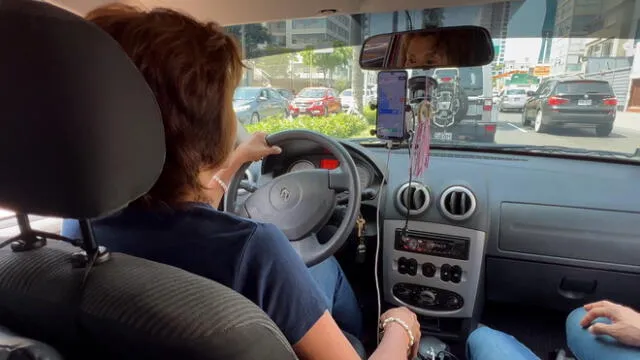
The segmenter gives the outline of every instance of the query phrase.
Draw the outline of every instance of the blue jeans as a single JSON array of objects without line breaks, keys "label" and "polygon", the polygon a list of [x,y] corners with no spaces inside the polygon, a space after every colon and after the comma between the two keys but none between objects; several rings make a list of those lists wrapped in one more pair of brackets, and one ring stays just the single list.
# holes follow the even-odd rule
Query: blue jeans
[{"label": "blue jeans", "polygon": [[469,336],[467,342],[467,358],[470,360],[500,360],[504,359],[515,360],[539,360],[540,358],[529,349],[512,336],[502,332],[486,327],[480,327],[473,331]]},{"label": "blue jeans", "polygon": [[[571,312],[567,318],[566,325],[567,342],[570,349],[579,360],[614,360],[625,359],[627,360],[640,359],[640,349],[621,344],[611,337],[606,335],[596,336],[580,326],[580,322],[586,313],[585,309],[581,307]],[[610,320],[603,318],[597,318],[596,322],[610,323]]]},{"label": "blue jeans", "polygon": [[362,314],[353,290],[347,280],[337,260],[333,256],[320,263],[309,268],[310,273],[315,280],[321,291],[324,295],[330,312],[342,330],[347,332],[361,339],[363,329]]}]

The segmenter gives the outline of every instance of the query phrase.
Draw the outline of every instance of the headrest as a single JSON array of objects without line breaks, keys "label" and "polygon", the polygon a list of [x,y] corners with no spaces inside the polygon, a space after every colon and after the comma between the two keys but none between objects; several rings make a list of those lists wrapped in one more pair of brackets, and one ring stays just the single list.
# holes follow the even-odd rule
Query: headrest
[{"label": "headrest", "polygon": [[164,131],[158,105],[144,78],[116,41],[96,26],[76,15],[44,2],[25,0],[0,0],[0,150],[0,206],[19,212],[81,219],[99,217],[119,209],[149,190],[157,179],[163,167],[165,154]]}]

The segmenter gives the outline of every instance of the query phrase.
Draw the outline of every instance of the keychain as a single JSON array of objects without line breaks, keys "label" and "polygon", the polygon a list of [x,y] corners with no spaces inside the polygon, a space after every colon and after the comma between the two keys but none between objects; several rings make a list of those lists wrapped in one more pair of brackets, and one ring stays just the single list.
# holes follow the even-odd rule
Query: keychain
[{"label": "keychain", "polygon": [[366,245],[365,236],[366,226],[366,222],[362,215],[358,215],[356,222],[356,232],[358,244],[357,248],[356,259],[356,263],[361,264],[365,262],[366,258]]}]

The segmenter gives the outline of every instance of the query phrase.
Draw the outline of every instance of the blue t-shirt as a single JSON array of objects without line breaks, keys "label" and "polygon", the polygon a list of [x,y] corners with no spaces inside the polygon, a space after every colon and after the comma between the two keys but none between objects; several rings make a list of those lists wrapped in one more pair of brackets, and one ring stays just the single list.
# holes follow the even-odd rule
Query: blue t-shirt
[{"label": "blue t-shirt", "polygon": [[[264,310],[283,332],[291,344],[296,344],[328,308],[321,292],[307,268],[282,232],[272,224],[260,223],[219,211],[205,204],[192,204],[181,210],[151,211],[129,207],[114,215],[93,222],[94,233],[99,244],[107,247],[110,251],[119,252],[180,268],[223,284],[242,294]],[[71,238],[80,238],[78,221],[64,220],[62,234]]]}]

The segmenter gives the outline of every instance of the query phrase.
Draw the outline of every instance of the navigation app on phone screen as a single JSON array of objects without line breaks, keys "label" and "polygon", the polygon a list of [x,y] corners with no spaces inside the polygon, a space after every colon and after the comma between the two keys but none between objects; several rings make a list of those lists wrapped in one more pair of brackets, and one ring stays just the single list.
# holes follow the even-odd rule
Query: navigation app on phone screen
[{"label": "navigation app on phone screen", "polygon": [[402,139],[405,135],[405,111],[407,87],[407,71],[385,71],[378,73],[378,94],[377,117],[376,133],[378,138],[387,139]]}]

